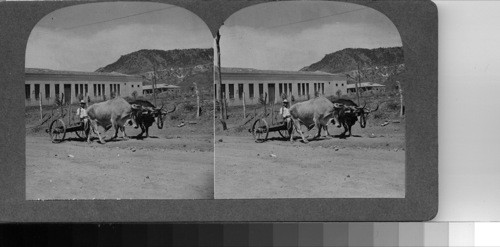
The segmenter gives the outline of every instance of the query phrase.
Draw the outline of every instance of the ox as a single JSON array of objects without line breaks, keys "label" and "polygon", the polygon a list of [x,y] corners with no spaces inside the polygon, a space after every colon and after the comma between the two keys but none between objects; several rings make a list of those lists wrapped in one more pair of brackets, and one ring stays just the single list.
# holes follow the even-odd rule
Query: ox
[{"label": "ox", "polygon": [[172,112],[176,110],[176,105],[173,110],[167,112],[167,111],[163,110],[163,103],[160,108],[156,108],[151,102],[144,100],[135,100],[129,103],[132,105],[140,105],[143,109],[135,114],[135,119],[137,124],[141,129],[141,133],[136,136],[141,138],[143,134],[146,133],[146,137],[150,136],[149,135],[149,127],[156,121],[158,128],[161,129],[163,128],[163,119],[167,114]]},{"label": "ox", "polygon": [[[131,105],[126,101],[122,98],[117,97],[117,98],[112,99],[104,102],[96,103],[88,107],[87,112],[90,121],[91,128],[93,132],[97,134],[101,143],[105,143],[104,139],[101,136],[97,130],[97,126],[103,127],[107,132],[112,126],[116,130],[114,135],[111,139],[117,138],[118,134],[118,130],[121,130],[123,134],[123,138],[127,137],[125,133],[124,128],[125,123],[130,121],[135,128],[137,125],[134,117],[136,112],[141,110],[141,106],[137,105]],[[87,141],[90,142],[90,128],[87,135]]]},{"label": "ox", "polygon": [[351,136],[352,132],[351,131],[352,127],[357,122],[359,117],[360,127],[362,128],[366,128],[366,119],[369,113],[373,112],[378,110],[378,104],[376,109],[372,110],[366,107],[366,102],[364,106],[360,107],[351,100],[347,99],[336,99],[331,102],[335,104],[340,104],[345,107],[340,111],[339,116],[339,120],[340,122],[336,124],[337,127],[344,126],[344,131],[340,136]]},{"label": "ox", "polygon": [[[332,119],[337,123],[339,123],[338,116],[339,110],[343,108],[341,105],[333,103],[324,97],[319,97],[313,99],[295,104],[290,108],[290,112],[293,123],[296,130],[301,136],[304,143],[308,142],[300,128],[301,124],[306,126],[310,130],[314,127],[318,128],[318,133],[314,138],[320,137],[321,133],[321,129],[325,127]],[[290,135],[290,141],[293,141],[293,131]],[[340,128],[340,125],[336,126]]]}]

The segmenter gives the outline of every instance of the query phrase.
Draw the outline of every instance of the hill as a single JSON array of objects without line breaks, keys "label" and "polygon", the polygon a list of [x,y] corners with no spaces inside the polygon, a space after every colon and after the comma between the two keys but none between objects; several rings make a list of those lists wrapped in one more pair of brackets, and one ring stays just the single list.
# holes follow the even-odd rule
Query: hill
[{"label": "hill", "polygon": [[[344,73],[348,75],[352,78],[357,78],[359,74],[362,81],[381,83],[391,87],[395,84],[394,78],[400,78],[399,74],[404,73],[405,69],[404,60],[404,56],[402,47],[392,47],[390,48],[364,49],[358,48],[349,48],[345,49],[325,55],[325,57],[319,61],[303,68],[299,71],[320,71],[330,73]],[[358,70],[358,64],[359,66],[359,73]]]},{"label": "hill", "polygon": [[213,49],[179,49],[164,51],[166,50],[149,50],[145,49],[121,56],[117,61],[96,70],[96,72],[116,72],[131,75],[142,75],[145,79],[145,85],[151,84],[155,67],[157,72],[157,83],[164,83],[178,85],[184,88],[189,87],[185,84],[192,84],[194,78],[200,79],[196,81],[201,88],[212,88],[213,72]]}]

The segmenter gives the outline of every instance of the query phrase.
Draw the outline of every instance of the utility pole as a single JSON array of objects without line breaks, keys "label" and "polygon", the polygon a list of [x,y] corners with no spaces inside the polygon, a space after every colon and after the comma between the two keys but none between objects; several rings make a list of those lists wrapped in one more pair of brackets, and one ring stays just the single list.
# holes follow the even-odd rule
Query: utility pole
[{"label": "utility pole", "polygon": [[222,124],[223,128],[223,130],[227,130],[226,118],[225,109],[226,111],[225,101],[225,97],[223,96],[222,85],[221,66],[220,47],[219,43],[220,39],[220,32],[218,31],[216,37],[215,41],[216,39],[217,60],[217,65],[219,85],[219,98],[221,114],[220,115],[220,120]]},{"label": "utility pole", "polygon": [[157,80],[156,75],[157,77],[156,70],[156,66],[157,65],[153,64],[153,75],[152,80],[153,78],[152,82],[153,82],[152,86],[153,90],[153,96],[154,104],[156,107],[156,78]]},{"label": "utility pole", "polygon": [[401,83],[398,81],[396,81],[398,86],[398,90],[400,95],[400,117],[403,117],[404,113],[403,96],[403,90],[401,86]]},{"label": "utility pole", "polygon": [[358,73],[357,80],[355,82],[357,97],[357,103],[359,107],[360,104],[360,96],[358,83],[360,83],[361,78],[360,71],[359,62],[357,65]]}]

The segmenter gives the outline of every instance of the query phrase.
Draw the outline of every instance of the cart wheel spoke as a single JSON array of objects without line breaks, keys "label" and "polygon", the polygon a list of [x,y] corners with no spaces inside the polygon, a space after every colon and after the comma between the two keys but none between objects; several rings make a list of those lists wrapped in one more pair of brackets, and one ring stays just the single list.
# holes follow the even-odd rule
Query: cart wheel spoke
[{"label": "cart wheel spoke", "polygon": [[49,134],[53,143],[58,143],[63,141],[65,137],[66,131],[66,127],[62,119],[55,119],[51,124],[49,130]]},{"label": "cart wheel spoke", "polygon": [[267,123],[264,119],[259,119],[255,121],[252,127],[252,133],[254,138],[256,142],[262,142],[266,141],[269,133],[269,127]]}]

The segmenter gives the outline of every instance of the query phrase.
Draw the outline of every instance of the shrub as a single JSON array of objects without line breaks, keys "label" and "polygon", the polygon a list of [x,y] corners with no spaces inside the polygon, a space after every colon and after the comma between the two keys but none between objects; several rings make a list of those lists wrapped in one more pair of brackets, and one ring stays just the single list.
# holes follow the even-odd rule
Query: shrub
[{"label": "shrub", "polygon": [[376,112],[372,114],[374,120],[375,119],[381,119],[385,118],[385,114],[381,112]]},{"label": "shrub", "polygon": [[184,104],[183,109],[190,112],[195,110],[196,108],[196,106],[190,102],[188,102]]},{"label": "shrub", "polygon": [[170,115],[170,120],[176,120],[180,119],[181,115],[182,114],[178,111],[175,112]]},{"label": "shrub", "polygon": [[399,104],[399,103],[394,101],[390,101],[386,103],[386,109],[390,111],[395,111],[399,110],[400,105]]}]

